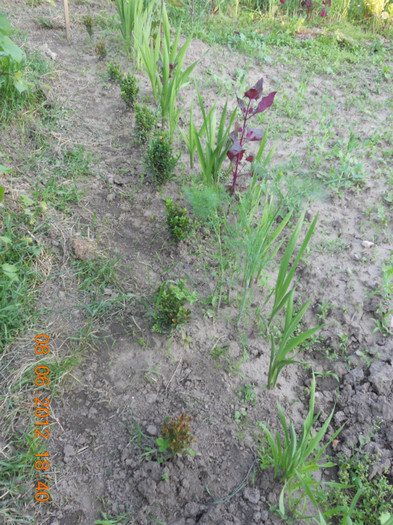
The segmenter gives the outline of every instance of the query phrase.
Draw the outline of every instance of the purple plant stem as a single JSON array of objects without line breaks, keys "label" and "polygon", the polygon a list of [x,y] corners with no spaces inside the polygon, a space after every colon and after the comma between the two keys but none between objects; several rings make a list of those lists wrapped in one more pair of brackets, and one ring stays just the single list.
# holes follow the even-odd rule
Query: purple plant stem
[{"label": "purple plant stem", "polygon": [[[251,102],[250,98],[246,109],[244,113],[243,125],[242,130],[242,134],[240,140],[240,144],[242,147],[243,143],[244,135],[246,127],[247,117],[249,114],[249,110]],[[240,160],[240,153],[237,157],[235,170],[233,176],[233,183],[231,193],[231,195],[233,195],[235,191],[237,177],[238,175],[238,171]]]}]

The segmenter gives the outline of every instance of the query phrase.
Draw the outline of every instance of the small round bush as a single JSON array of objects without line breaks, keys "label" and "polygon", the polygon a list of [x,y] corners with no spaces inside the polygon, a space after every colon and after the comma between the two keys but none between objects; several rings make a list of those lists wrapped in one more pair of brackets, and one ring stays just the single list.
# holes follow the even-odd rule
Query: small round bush
[{"label": "small round bush", "polygon": [[167,133],[164,133],[156,135],[151,139],[145,160],[145,166],[153,175],[157,185],[161,185],[167,182],[173,176],[174,169],[180,157],[174,157],[170,138]]},{"label": "small round bush", "polygon": [[121,96],[125,102],[130,108],[134,107],[139,90],[137,78],[129,73],[128,73],[121,79],[120,84],[121,92]]},{"label": "small round bush", "polygon": [[156,123],[156,117],[153,111],[145,105],[135,104],[135,132],[137,139],[140,144],[144,144],[148,141],[151,131],[155,127]]}]

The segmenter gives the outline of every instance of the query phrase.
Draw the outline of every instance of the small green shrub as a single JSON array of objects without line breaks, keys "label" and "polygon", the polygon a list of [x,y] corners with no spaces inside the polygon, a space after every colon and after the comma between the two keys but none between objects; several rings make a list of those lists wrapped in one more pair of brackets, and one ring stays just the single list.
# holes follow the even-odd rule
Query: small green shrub
[{"label": "small green shrub", "polygon": [[93,19],[90,15],[86,15],[82,20],[82,22],[86,30],[90,37],[92,37],[93,33]]},{"label": "small green shrub", "polygon": [[153,111],[145,105],[135,104],[135,132],[137,139],[140,144],[145,144],[148,140],[151,132],[156,124],[156,117]]},{"label": "small green shrub", "polygon": [[127,73],[120,81],[121,92],[121,96],[127,105],[132,108],[134,107],[139,90],[137,78],[129,73]]},{"label": "small green shrub", "polygon": [[167,418],[163,426],[161,434],[162,438],[158,438],[157,442],[160,452],[168,452],[173,456],[186,452],[192,455],[196,454],[193,450],[189,448],[192,442],[195,442],[192,436],[190,426],[189,426],[192,419],[184,413],[180,416],[176,416],[176,419],[171,418]]},{"label": "small green shrub", "polygon": [[180,210],[178,204],[174,204],[172,199],[167,198],[165,201],[166,204],[167,222],[171,235],[176,242],[184,239],[188,236],[190,229],[190,220],[186,217],[187,209],[185,208]]},{"label": "small green shrub", "polygon": [[107,52],[105,42],[103,39],[100,39],[98,43],[96,44],[95,49],[97,56],[99,60],[103,60],[106,58],[107,54]]},{"label": "small green shrub", "polygon": [[153,315],[154,321],[153,330],[157,332],[163,333],[187,323],[190,318],[191,311],[184,306],[187,302],[191,304],[197,300],[197,296],[196,292],[190,292],[185,286],[185,282],[181,280],[179,283],[166,281],[158,290],[156,295],[155,310]]},{"label": "small green shrub", "polygon": [[146,167],[153,175],[157,185],[161,185],[167,182],[173,174],[174,169],[180,157],[174,157],[171,142],[167,134],[164,133],[160,135],[156,135],[151,139],[145,160]]},{"label": "small green shrub", "polygon": [[120,66],[112,61],[110,61],[110,62],[107,69],[107,73],[108,77],[111,82],[116,82],[120,84],[122,79],[122,75]]}]

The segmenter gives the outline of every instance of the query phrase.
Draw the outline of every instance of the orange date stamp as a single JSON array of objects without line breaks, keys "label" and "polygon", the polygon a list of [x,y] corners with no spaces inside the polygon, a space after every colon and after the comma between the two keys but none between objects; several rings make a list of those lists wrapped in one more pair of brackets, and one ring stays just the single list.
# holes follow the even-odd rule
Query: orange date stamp
[{"label": "orange date stamp", "polygon": [[[34,408],[36,417],[34,433],[36,439],[46,439],[50,436],[49,426],[50,402],[48,398],[43,396],[41,392],[48,387],[50,382],[49,375],[50,371],[49,367],[45,365],[36,364],[35,371],[35,385],[43,390],[35,390]],[[44,453],[36,454],[37,460],[35,461],[36,477],[42,479],[37,481],[37,486],[34,487],[36,491],[34,497],[36,501],[43,502],[50,500],[49,489],[46,478],[49,476],[46,472],[50,468],[49,458],[49,454],[46,450]],[[41,356],[46,356],[50,351],[49,343],[50,339],[48,335],[44,334],[40,334],[35,337],[35,345],[36,361],[38,362]]]}]

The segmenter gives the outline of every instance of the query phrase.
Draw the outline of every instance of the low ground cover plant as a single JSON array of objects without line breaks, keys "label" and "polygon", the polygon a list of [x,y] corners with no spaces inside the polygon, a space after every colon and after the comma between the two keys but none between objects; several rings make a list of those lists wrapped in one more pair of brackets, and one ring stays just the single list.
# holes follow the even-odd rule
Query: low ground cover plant
[{"label": "low ground cover plant", "polygon": [[173,152],[171,139],[167,133],[155,134],[149,143],[149,147],[145,156],[145,166],[150,173],[152,174],[157,185],[162,185],[172,178],[175,167],[180,157],[181,156],[175,157]]},{"label": "low ground cover plant", "polygon": [[93,35],[93,19],[91,15],[86,15],[82,20],[82,22],[86,30],[90,37],[94,36]]},{"label": "low ground cover plant", "polygon": [[10,343],[32,315],[32,306],[34,299],[33,289],[43,279],[38,266],[39,257],[42,251],[42,247],[38,246],[34,240],[40,233],[35,227],[29,226],[32,237],[27,233],[23,218],[10,213],[5,213],[0,222],[0,343],[0,354],[6,345]]},{"label": "low ground cover plant", "polygon": [[171,281],[167,281],[162,284],[156,292],[153,316],[154,321],[153,330],[160,333],[168,332],[187,323],[190,319],[191,311],[185,306],[187,303],[192,304],[196,301],[198,297],[195,291],[192,292],[186,288],[185,281],[181,280],[177,282]]},{"label": "low ground cover plant", "polygon": [[360,525],[366,523],[372,525],[380,525],[380,513],[393,513],[393,485],[389,477],[387,472],[370,479],[370,473],[373,467],[374,463],[378,461],[378,457],[373,457],[366,453],[359,451],[350,458],[343,456],[338,460],[338,476],[339,484],[336,485],[329,494],[328,501],[329,505],[341,506],[345,508],[349,508],[358,491],[360,490],[356,505],[353,510],[351,516],[353,525]]}]

